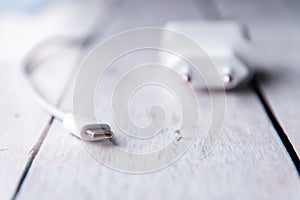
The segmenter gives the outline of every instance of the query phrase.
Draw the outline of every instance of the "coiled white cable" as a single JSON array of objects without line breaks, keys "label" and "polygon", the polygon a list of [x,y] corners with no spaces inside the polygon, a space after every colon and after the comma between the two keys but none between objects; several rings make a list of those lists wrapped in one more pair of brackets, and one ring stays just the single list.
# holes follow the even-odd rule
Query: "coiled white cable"
[{"label": "coiled white cable", "polygon": [[87,44],[88,40],[74,38],[73,40],[68,37],[58,37],[47,40],[35,47],[28,55],[25,60],[24,64],[22,68],[22,76],[28,86],[28,91],[30,95],[37,104],[44,110],[52,116],[62,122],[65,128],[71,133],[77,137],[83,140],[88,141],[97,141],[112,138],[113,134],[110,129],[109,125],[105,124],[93,123],[86,123],[80,127],[76,123],[75,118],[73,114],[64,112],[54,105],[45,99],[31,80],[31,74],[37,66],[34,63],[36,57],[35,54],[42,51],[45,46],[58,44],[57,42],[61,43],[67,46],[77,46],[81,48]]},{"label": "coiled white cable", "polygon": [[[28,86],[28,91],[30,95],[37,104],[44,110],[56,119],[62,122],[64,127],[71,133],[77,137],[83,140],[88,141],[96,141],[111,138],[114,136],[110,129],[109,125],[105,124],[93,123],[79,123],[84,125],[79,126],[75,121],[75,116],[71,113],[67,113],[61,110],[57,107],[45,99],[31,79],[31,74],[38,65],[34,62],[38,57],[36,54],[43,51],[43,50],[51,45],[57,45],[59,44],[64,46],[75,47],[79,49],[83,49],[92,43],[99,35],[99,25],[104,24],[108,22],[108,17],[113,16],[112,12],[108,11],[116,10],[115,7],[121,2],[117,1],[104,0],[98,2],[94,5],[98,8],[94,19],[92,24],[86,35],[80,38],[76,38],[67,36],[61,36],[46,40],[35,47],[27,56],[23,64],[22,69],[21,75],[27,84]],[[82,116],[76,116],[76,120],[80,119]],[[90,17],[88,20],[90,21]]]}]

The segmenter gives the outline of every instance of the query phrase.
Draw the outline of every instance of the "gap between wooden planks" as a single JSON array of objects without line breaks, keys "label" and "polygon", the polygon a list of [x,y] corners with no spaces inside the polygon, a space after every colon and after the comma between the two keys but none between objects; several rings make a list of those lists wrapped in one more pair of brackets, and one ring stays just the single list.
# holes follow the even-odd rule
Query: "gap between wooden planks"
[{"label": "gap between wooden planks", "polygon": [[[300,7],[292,1],[267,1],[251,2],[230,0],[225,2],[218,0],[218,5],[221,9],[224,16],[230,16],[240,19],[248,25],[253,44],[253,51],[248,60],[249,64],[256,69],[258,86],[256,89],[266,106],[270,116],[275,124],[277,131],[299,172],[300,168],[299,154],[300,148],[300,138],[298,135],[298,129],[300,113],[300,108],[297,103],[300,96],[300,93],[298,88],[300,71],[299,69],[300,61],[298,54],[300,47],[300,41],[298,36],[300,33],[300,27],[298,22],[299,16],[298,10]],[[248,7],[246,12],[240,9],[242,7]],[[270,10],[268,13],[262,10]]]}]

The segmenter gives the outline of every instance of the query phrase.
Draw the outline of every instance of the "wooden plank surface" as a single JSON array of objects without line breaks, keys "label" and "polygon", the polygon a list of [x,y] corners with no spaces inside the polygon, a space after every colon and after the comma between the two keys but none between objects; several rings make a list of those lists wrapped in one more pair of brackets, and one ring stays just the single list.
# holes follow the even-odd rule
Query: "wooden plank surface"
[{"label": "wooden plank surface", "polygon": [[[173,165],[163,170],[149,174],[137,175],[122,173],[106,167],[95,160],[86,150],[82,143],[66,133],[59,123],[54,123],[44,144],[31,169],[19,195],[20,199],[29,199],[33,197],[55,199],[66,198],[80,199],[84,198],[127,199],[139,198],[148,199],[162,198],[169,199],[179,199],[186,198],[190,199],[211,198],[237,199],[242,198],[248,199],[261,198],[285,199],[288,194],[290,199],[299,199],[299,182],[297,173],[266,116],[257,99],[251,91],[228,95],[228,115],[232,120],[227,121],[222,137],[211,155],[205,160],[199,159],[199,151],[201,144],[197,143],[179,160]],[[240,108],[238,112],[234,109],[237,105]],[[255,115],[252,110],[256,110]]]},{"label": "wooden plank surface", "polygon": [[[248,25],[253,43],[253,51],[249,61],[252,66],[256,68],[259,74],[258,79],[260,87],[264,97],[271,108],[273,113],[282,127],[284,132],[288,137],[298,155],[298,164],[299,166],[300,138],[298,128],[299,127],[300,109],[298,105],[298,100],[300,96],[299,84],[300,66],[300,59],[298,53],[300,49],[300,41],[299,37],[300,33],[299,14],[299,4],[295,1],[241,1],[229,0],[227,1],[218,1],[218,5],[224,17],[231,17],[240,19]],[[248,10],[240,9],[246,6]]]},{"label": "wooden plank surface", "polygon": [[[0,118],[1,121],[0,126],[1,130],[0,141],[0,199],[7,199],[12,197],[26,169],[34,157],[51,123],[51,118],[48,114],[44,112],[34,103],[29,95],[27,86],[21,75],[21,68],[23,64],[24,55],[33,48],[34,44],[30,45],[24,44],[19,50],[18,46],[20,43],[10,45],[15,47],[14,59],[8,52],[7,57],[3,58],[0,65],[1,69],[0,77],[1,89],[0,107],[1,111]],[[72,56],[68,51],[63,50],[59,52],[66,55],[61,57],[59,62],[47,60],[45,55],[41,61],[47,61],[44,66],[46,70],[39,70],[31,77],[38,83],[41,90],[47,91],[44,95],[49,98],[51,102],[57,102],[67,80],[65,76],[60,74],[60,72],[66,73],[70,73],[73,59],[77,52],[72,52]],[[58,68],[58,63],[63,63],[67,66],[63,69]],[[56,84],[49,87],[49,83],[54,82],[52,77],[56,77]],[[2,40],[6,38],[4,33]],[[51,55],[51,50],[47,52]],[[60,54],[54,54],[55,57]],[[8,28],[12,27],[3,26]]]},{"label": "wooden plank surface", "polygon": [[[291,160],[266,114],[256,94],[251,89],[247,88],[243,91],[236,91],[227,94],[227,115],[222,136],[212,153],[205,159],[199,159],[200,140],[196,140],[193,146],[174,164],[165,169],[152,173],[135,175],[119,172],[104,166],[98,162],[86,151],[86,147],[94,144],[84,144],[72,137],[62,128],[61,124],[55,121],[51,127],[47,137],[29,172],[18,196],[19,199],[30,199],[34,198],[59,199],[63,198],[82,199],[156,199],[160,198],[169,199],[197,199],[202,198],[221,199],[251,199],[255,198],[266,199],[299,199],[300,184],[297,172]],[[145,26],[162,26],[167,20],[188,19],[201,19],[201,9],[206,9],[205,4],[195,4],[189,1],[147,1],[143,2],[137,1],[127,1],[118,15],[106,31],[105,36],[130,28]],[[209,99],[206,93],[199,92],[198,97],[204,103],[200,105],[205,117],[209,110],[205,105]],[[61,107],[67,109],[71,109],[72,92],[66,96]],[[119,145],[126,144],[121,139]],[[200,9],[199,5],[204,5]],[[100,143],[98,148],[102,148]]]},{"label": "wooden plank surface", "polygon": [[[2,122],[1,125],[2,132],[0,135],[0,144],[1,148],[0,155],[0,186],[0,199],[7,199],[12,196],[30,156],[30,151],[39,135],[47,124],[50,118],[50,117],[38,109],[27,97],[26,93],[20,93],[20,87],[17,74],[18,74],[17,67],[2,63],[1,66],[1,77],[1,88],[2,96],[0,102],[1,111],[0,118]],[[34,121],[28,119],[36,119]],[[8,83],[10,87],[7,87]]]},{"label": "wooden plank surface", "polygon": [[[12,197],[16,189],[24,171],[35,155],[39,148],[39,144],[43,139],[51,122],[49,115],[43,112],[40,108],[36,106],[32,99],[28,96],[27,89],[23,90],[25,81],[22,81],[19,62],[15,63],[9,62],[7,63],[1,63],[1,71],[3,72],[0,76],[2,97],[0,101],[1,113],[0,118],[2,122],[1,125],[2,132],[0,135],[0,144],[1,148],[0,159],[0,186],[0,199],[7,199]],[[55,68],[57,63],[48,61],[48,64],[44,67],[51,67],[50,73],[48,69],[45,75],[45,71],[39,73],[40,81],[42,80],[46,83],[52,82],[52,78],[48,75],[56,76],[56,85],[50,89],[41,84],[41,88],[48,89],[46,94],[51,96],[52,101],[57,101],[65,83],[65,77],[59,76],[61,69]],[[61,59],[62,63],[71,64],[70,60],[65,51],[66,56]],[[70,68],[67,67],[61,71],[65,73],[70,72]]]}]

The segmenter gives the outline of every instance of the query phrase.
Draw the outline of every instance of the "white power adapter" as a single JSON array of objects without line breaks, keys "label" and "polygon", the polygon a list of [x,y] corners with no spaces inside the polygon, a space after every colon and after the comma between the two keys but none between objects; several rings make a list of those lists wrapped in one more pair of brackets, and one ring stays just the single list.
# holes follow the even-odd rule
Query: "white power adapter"
[{"label": "white power adapter", "polygon": [[[201,46],[206,52],[215,65],[223,80],[223,85],[214,85],[212,89],[219,89],[223,88],[228,89],[234,89],[249,80],[252,74],[249,68],[244,65],[238,55],[245,51],[249,46],[249,42],[245,28],[235,21],[174,21],[166,24],[164,28],[178,32],[188,37]],[[198,87],[203,88],[207,87],[201,82],[196,80],[196,73],[192,66],[187,64],[183,64],[182,59],[173,55],[165,55],[160,57],[166,65],[175,69],[178,73],[182,74],[186,81],[190,81]],[[181,47],[186,52],[192,57],[198,56],[197,52],[192,52],[186,47]],[[172,40],[164,39],[163,42],[172,42]]]}]

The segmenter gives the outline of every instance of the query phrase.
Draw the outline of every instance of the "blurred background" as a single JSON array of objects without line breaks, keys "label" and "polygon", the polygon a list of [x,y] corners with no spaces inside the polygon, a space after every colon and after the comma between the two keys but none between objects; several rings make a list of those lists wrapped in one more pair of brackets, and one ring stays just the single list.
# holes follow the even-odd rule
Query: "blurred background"
[{"label": "blurred background", "polygon": [[[296,50],[299,46],[299,14],[300,3],[296,0],[281,1],[269,0],[251,2],[247,1],[223,0],[193,0],[184,2],[168,0],[158,1],[159,0],[150,1],[92,0],[83,1],[79,0],[27,0],[23,1],[13,0],[0,0],[0,15],[1,39],[0,55],[1,63],[6,62],[17,62],[21,58],[25,56],[34,46],[43,41],[54,36],[79,37],[86,37],[93,34],[94,43],[121,31],[132,28],[150,26],[162,26],[169,21],[178,20],[191,20],[232,19],[237,20],[245,24],[249,29],[254,48],[258,46],[256,56],[264,58],[258,61],[263,62],[268,65],[281,61],[283,47],[291,54],[298,54]],[[272,57],[267,62],[268,55]],[[256,57],[252,62],[258,62]],[[294,60],[296,56],[291,56]]]}]

